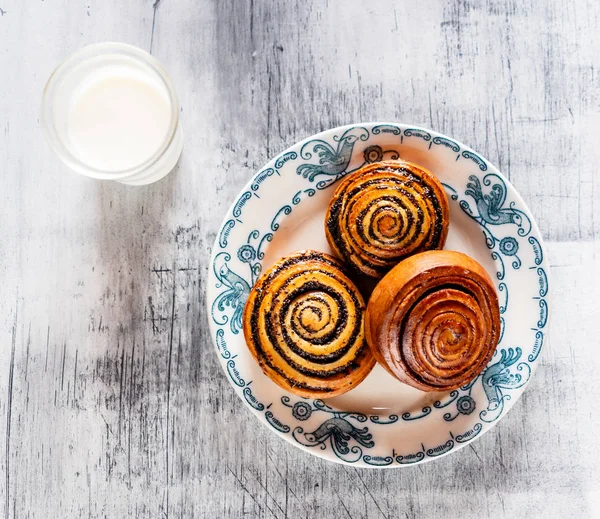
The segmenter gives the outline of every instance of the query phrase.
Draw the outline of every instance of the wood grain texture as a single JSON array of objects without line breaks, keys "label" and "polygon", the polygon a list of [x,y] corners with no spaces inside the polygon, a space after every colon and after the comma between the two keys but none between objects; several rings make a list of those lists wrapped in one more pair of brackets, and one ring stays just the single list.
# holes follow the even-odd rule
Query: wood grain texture
[{"label": "wood grain texture", "polygon": [[[598,391],[600,316],[597,299],[600,288],[600,188],[598,130],[600,123],[600,4],[595,0],[462,0],[310,2],[275,0],[0,0],[0,231],[0,507],[5,517],[385,518],[390,517],[593,517],[600,514],[599,402]],[[553,302],[551,331],[541,366],[525,395],[498,426],[464,450],[435,462],[402,470],[378,471],[333,465],[297,450],[261,427],[233,393],[219,366],[209,337],[204,294],[210,246],[228,205],[253,172],[275,154],[300,139],[332,126],[364,120],[395,120],[425,125],[465,142],[501,167],[530,206],[546,239],[552,267]],[[186,148],[176,172],[154,185],[138,188],[88,180],[68,173],[44,143],[39,124],[39,101],[48,74],[67,54],[85,44],[105,40],[125,41],[152,51],[170,70],[181,99]]]}]

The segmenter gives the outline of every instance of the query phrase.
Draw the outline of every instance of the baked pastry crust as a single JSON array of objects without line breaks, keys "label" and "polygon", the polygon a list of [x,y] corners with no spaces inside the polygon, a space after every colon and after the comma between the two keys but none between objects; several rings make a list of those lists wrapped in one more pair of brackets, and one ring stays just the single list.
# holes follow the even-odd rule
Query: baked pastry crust
[{"label": "baked pastry crust", "polygon": [[357,386],[374,367],[375,361],[364,337],[364,316],[366,305],[358,289],[346,275],[338,260],[324,253],[309,250],[295,253],[281,259],[261,276],[252,289],[244,310],[243,327],[248,348],[266,375],[285,390],[304,397],[327,398],[342,394]]},{"label": "baked pastry crust", "polygon": [[374,278],[380,278],[402,260],[414,254],[428,250],[443,248],[447,236],[449,221],[449,204],[442,185],[434,175],[422,167],[406,161],[385,161],[369,164],[345,177],[338,186],[329,204],[325,221],[325,231],[328,242],[337,255],[355,270]]},{"label": "baked pastry crust", "polygon": [[408,258],[395,267],[379,282],[370,299],[366,315],[366,330],[367,340],[378,362],[399,380],[423,391],[442,391],[456,389],[466,384],[480,374],[492,357],[500,337],[500,314],[497,294],[492,280],[481,265],[465,254],[452,251],[429,251]]}]

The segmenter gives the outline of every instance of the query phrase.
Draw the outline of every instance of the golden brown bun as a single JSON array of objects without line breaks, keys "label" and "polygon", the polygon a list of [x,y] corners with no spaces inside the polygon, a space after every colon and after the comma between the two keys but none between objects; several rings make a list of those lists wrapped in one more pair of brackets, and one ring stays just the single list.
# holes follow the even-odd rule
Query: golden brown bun
[{"label": "golden brown bun", "polygon": [[328,242],[337,255],[355,270],[374,278],[380,278],[400,261],[416,253],[434,249],[442,249],[447,236],[449,220],[449,206],[443,187],[435,176],[420,166],[404,161],[384,161],[366,165],[343,179],[337,188],[330,202],[325,221],[325,231]]},{"label": "golden brown bun", "polygon": [[248,347],[266,375],[284,389],[303,397],[328,398],[342,394],[357,386],[375,366],[375,360],[364,338],[364,321],[365,303],[359,291],[345,274],[342,266],[334,257],[315,251],[302,251],[282,258],[262,275],[252,289],[244,310],[244,333]]},{"label": "golden brown bun", "polygon": [[399,380],[423,391],[442,391],[456,389],[466,384],[480,374],[492,357],[500,337],[500,315],[497,294],[492,280],[480,264],[462,253],[450,251],[429,251],[408,258],[395,267],[379,282],[369,301],[366,317],[366,330],[367,340],[378,362]]}]

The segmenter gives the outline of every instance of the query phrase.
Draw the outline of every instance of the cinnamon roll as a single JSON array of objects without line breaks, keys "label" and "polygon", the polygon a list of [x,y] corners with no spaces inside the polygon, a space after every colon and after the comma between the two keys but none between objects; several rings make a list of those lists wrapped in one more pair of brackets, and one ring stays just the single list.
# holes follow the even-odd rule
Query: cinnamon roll
[{"label": "cinnamon roll", "polygon": [[435,176],[420,166],[404,161],[385,161],[369,164],[344,178],[337,188],[329,205],[325,221],[325,229],[328,242],[337,255],[355,270],[374,278],[380,278],[396,264],[410,255],[428,250],[443,248],[447,236],[449,219],[449,206],[443,187]]},{"label": "cinnamon roll", "polygon": [[304,397],[327,398],[342,394],[357,386],[368,374],[374,366],[375,360],[365,340],[364,331],[364,314],[366,305],[359,291],[345,273],[341,264],[334,257],[315,251],[303,251],[284,257],[263,274],[252,289],[244,310],[244,333],[248,347],[266,375],[284,389]]},{"label": "cinnamon roll", "polygon": [[442,391],[456,389],[464,385],[481,373],[492,357],[500,337],[500,317],[497,293],[490,277],[479,263],[464,254],[451,251],[429,251],[409,257],[391,270],[377,285],[369,302],[366,317],[367,340],[377,360],[397,379],[423,391]]}]

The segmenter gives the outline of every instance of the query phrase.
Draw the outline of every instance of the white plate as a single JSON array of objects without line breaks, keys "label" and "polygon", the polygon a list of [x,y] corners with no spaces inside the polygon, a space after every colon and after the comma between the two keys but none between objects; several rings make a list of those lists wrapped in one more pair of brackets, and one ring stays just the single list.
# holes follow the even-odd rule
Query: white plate
[{"label": "white plate", "polygon": [[[486,159],[460,143],[430,130],[394,123],[368,123],[331,129],[298,143],[271,161],[246,185],[226,215],[213,248],[207,292],[210,325],[220,362],[234,389],[261,422],[294,445],[313,454],[332,461],[362,466],[395,467],[427,461],[454,452],[485,432],[503,417],[524,391],[538,363],[548,324],[549,300],[546,255],[538,229],[527,207],[510,183]],[[282,256],[296,250],[310,248],[331,253],[324,235],[324,215],[335,181],[368,162],[399,157],[426,167],[444,183],[450,202],[450,226],[446,248],[464,252],[479,261],[496,281],[501,307],[503,334],[494,356],[484,372],[461,390],[442,393],[423,393],[397,381],[378,365],[361,385],[342,396],[325,400],[304,399],[288,393],[265,376],[247,349],[242,330],[242,310],[251,287],[259,274]]]}]

